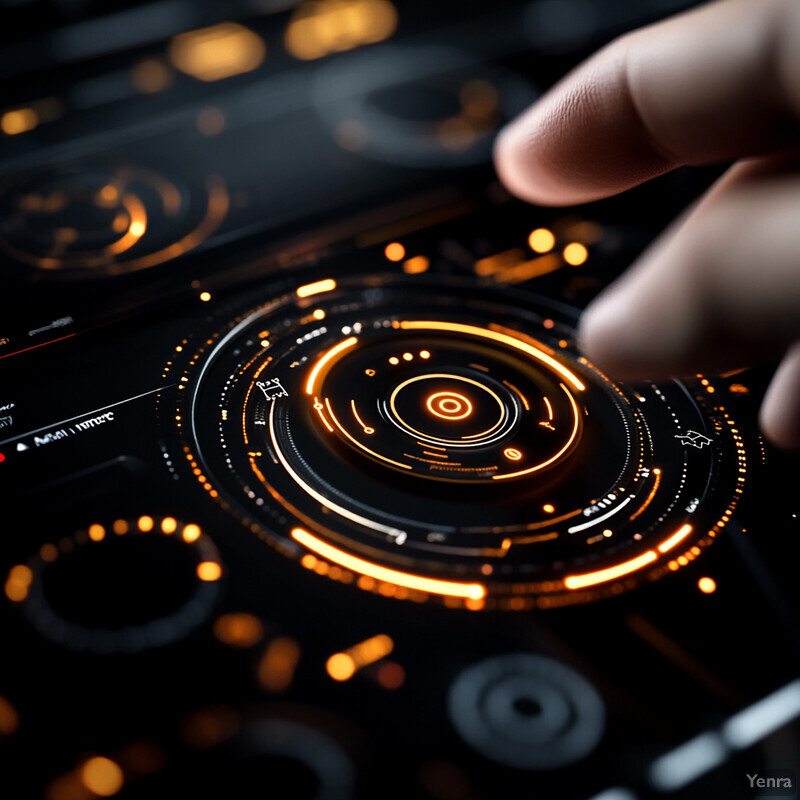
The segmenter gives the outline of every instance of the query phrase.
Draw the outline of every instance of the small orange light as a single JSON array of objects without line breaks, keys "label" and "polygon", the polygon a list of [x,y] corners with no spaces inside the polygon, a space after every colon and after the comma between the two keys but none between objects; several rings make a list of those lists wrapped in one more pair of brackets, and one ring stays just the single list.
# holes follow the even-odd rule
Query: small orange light
[{"label": "small orange light", "polygon": [[395,365],[399,364],[399,360],[398,358],[394,356],[389,358],[389,363],[393,365]]},{"label": "small orange light", "polygon": [[504,451],[504,456],[508,459],[512,461],[518,461],[522,459],[523,455],[521,451],[515,448],[506,448]]},{"label": "small orange light", "polygon": [[102,797],[108,797],[112,796],[120,791],[124,782],[123,772],[117,764],[110,759],[99,756],[95,756],[87,760],[80,769],[80,779],[86,789]]},{"label": "small orange light", "polygon": [[553,233],[549,230],[545,228],[539,228],[530,233],[528,240],[529,245],[534,252],[542,254],[550,251],[554,247],[556,239]]},{"label": "small orange light", "polygon": [[387,259],[393,262],[399,262],[405,257],[406,251],[404,246],[398,242],[393,242],[386,245],[384,252]]},{"label": "small orange light", "polygon": [[23,108],[5,112],[0,119],[0,128],[6,135],[15,135],[33,130],[39,123],[39,118],[37,113],[31,108]]},{"label": "small orange light", "polygon": [[328,658],[326,665],[326,669],[330,677],[335,680],[341,682],[348,680],[356,673],[356,666],[355,662],[351,656],[345,653],[336,653]]},{"label": "small orange light", "polygon": [[166,534],[172,534],[176,530],[177,526],[177,521],[172,517],[167,517],[162,520],[161,527],[162,532]]},{"label": "small orange light", "polygon": [[123,519],[118,519],[114,521],[112,528],[115,534],[119,535],[123,535],[128,532],[129,528],[128,522]]},{"label": "small orange light", "polygon": [[569,264],[573,266],[579,266],[586,262],[588,258],[588,249],[583,245],[576,242],[572,242],[565,247],[563,251],[564,260]]},{"label": "small orange light", "polygon": [[211,295],[209,292],[205,291],[200,293],[199,298],[202,302],[207,302],[211,300]]},{"label": "small orange light", "polygon": [[711,594],[715,592],[717,588],[717,585],[715,580],[709,577],[701,577],[698,582],[698,587],[702,593],[707,594]]},{"label": "small orange light", "polygon": [[209,82],[227,78],[254,70],[263,62],[266,54],[266,48],[262,39],[253,31],[238,23],[232,22],[223,22],[213,26],[180,34],[174,37],[169,46],[169,59],[176,68],[202,81]]},{"label": "small orange light", "polygon": [[420,358],[425,359],[429,359],[431,354],[430,353],[430,352],[426,350],[422,350],[419,354]]},{"label": "small orange light", "polygon": [[321,320],[325,318],[326,314],[325,310],[319,309],[315,309],[313,313],[313,318],[317,320]]},{"label": "small orange light", "polygon": [[296,290],[296,293],[299,298],[303,298],[317,294],[331,291],[336,288],[336,281],[332,279],[326,279],[303,285]]},{"label": "small orange light", "polygon": [[188,524],[183,528],[182,537],[185,542],[190,543],[195,542],[201,536],[201,531],[198,525],[194,524]]},{"label": "small orange light", "polygon": [[404,361],[409,361],[413,360],[413,354],[407,352],[405,353],[404,353],[402,357]]},{"label": "small orange light", "polygon": [[555,509],[554,505],[548,503],[543,506],[543,510],[544,512],[549,514],[554,513]]},{"label": "small orange light", "polygon": [[98,542],[103,540],[105,536],[105,530],[103,526],[99,524],[91,524],[88,530],[89,538],[93,541]]},{"label": "small orange light", "polygon": [[211,561],[206,561],[197,565],[197,575],[200,580],[207,582],[212,582],[218,580],[222,574],[222,569],[219,563]]},{"label": "small orange light", "polygon": [[144,515],[140,517],[138,521],[138,525],[139,529],[143,532],[148,532],[152,530],[154,526],[154,521],[152,517]]}]

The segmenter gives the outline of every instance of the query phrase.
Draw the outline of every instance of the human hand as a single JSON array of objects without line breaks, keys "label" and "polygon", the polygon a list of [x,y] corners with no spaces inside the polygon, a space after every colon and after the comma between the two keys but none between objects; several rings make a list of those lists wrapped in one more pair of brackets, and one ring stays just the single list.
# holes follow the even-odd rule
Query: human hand
[{"label": "human hand", "polygon": [[725,370],[783,357],[761,405],[760,422],[765,435],[780,448],[800,449],[800,3],[795,0],[721,0],[619,38],[573,71],[500,135],[495,152],[496,169],[506,186],[520,198],[546,206],[583,203],[614,194],[682,165],[736,162],[694,207],[677,220],[641,258],[586,309],[578,334],[586,355],[610,374],[629,381]]}]

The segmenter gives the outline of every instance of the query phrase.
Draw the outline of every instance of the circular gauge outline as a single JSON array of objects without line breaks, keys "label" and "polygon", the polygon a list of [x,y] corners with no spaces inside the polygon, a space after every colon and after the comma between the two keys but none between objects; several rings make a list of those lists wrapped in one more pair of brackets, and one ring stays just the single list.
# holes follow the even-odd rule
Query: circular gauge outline
[{"label": "circular gauge outline", "polygon": [[[436,584],[453,585],[453,581],[440,581],[412,574],[414,586],[421,587],[415,596],[437,595],[449,602],[457,598],[461,605],[475,608],[487,606],[486,601],[491,593],[498,602],[492,606],[515,609],[535,607],[546,608],[589,601],[617,594],[643,582],[676,570],[694,560],[702,549],[710,545],[729,520],[743,489],[744,477],[740,474],[730,487],[731,493],[729,499],[713,496],[714,504],[720,509],[718,514],[708,515],[708,522],[701,521],[695,525],[683,524],[661,542],[654,542],[656,536],[648,535],[647,540],[651,545],[641,547],[635,556],[601,569],[581,570],[576,561],[576,569],[561,581],[545,581],[540,584],[520,583],[524,596],[510,596],[490,584],[491,592],[485,586],[477,584],[461,584],[458,596],[436,591]],[[283,508],[254,519],[252,509],[222,480],[221,492],[211,486],[208,475],[216,475],[205,456],[201,438],[195,428],[190,437],[191,449],[184,433],[179,432],[189,464],[200,470],[206,490],[221,505],[244,521],[251,530],[286,554],[305,562],[304,567],[326,561],[337,566],[339,572],[351,567],[361,588],[367,585],[382,586],[386,577],[400,577],[403,597],[413,596],[416,590],[405,579],[409,576],[402,571],[375,565],[370,566],[371,580],[360,580],[369,574],[357,569],[365,564],[364,559],[323,541],[303,527],[303,514],[298,518],[296,509]],[[252,325],[281,308],[288,308],[298,302],[293,292],[286,292],[274,299],[234,318],[227,326],[207,340],[206,346],[201,346],[192,359],[192,366],[202,359],[199,370],[189,369],[183,377],[192,383],[186,396],[191,399],[189,416],[193,428],[196,418],[199,389],[205,384],[207,373],[227,349],[228,345]],[[506,308],[511,307],[523,320],[551,310],[574,325],[576,311],[557,302],[528,293],[516,292],[513,298],[502,292],[492,292],[492,300]],[[719,439],[708,451],[712,454],[719,447],[734,447],[738,454],[739,472],[745,472],[746,454],[742,438],[731,419],[725,414],[727,422],[715,422],[717,432],[726,439]],[[365,276],[351,273],[343,275],[338,290],[333,280],[333,290],[324,298],[331,303],[352,285],[366,289],[363,282]],[[441,276],[428,279],[428,283],[441,289],[457,288],[474,296],[475,286],[468,282]],[[709,420],[709,409],[702,409],[704,397],[692,394],[683,384],[676,382],[687,399],[694,415],[705,423]],[[404,276],[382,273],[370,276],[370,285],[374,286],[378,278],[385,280],[388,290],[403,285],[407,289],[412,286]],[[703,501],[707,498],[715,468],[713,464],[704,480]],[[674,501],[657,522],[659,526],[675,509]],[[176,413],[185,414],[184,402],[179,399]],[[319,297],[303,304],[302,309],[318,303]],[[421,285],[417,279],[413,283],[413,291],[419,292]],[[290,525],[287,520],[287,511],[297,524]],[[285,532],[280,534],[275,526],[277,520]],[[333,531],[326,529],[326,536],[337,538]],[[614,384],[609,384],[617,394],[622,390]],[[717,456],[710,454],[714,464],[718,464]],[[239,479],[240,490],[248,486]],[[481,289],[483,303],[487,290]],[[585,359],[580,358],[584,365],[591,366]],[[733,440],[726,438],[733,430]],[[654,392],[660,392],[657,386],[652,386]],[[278,293],[274,291],[269,294],[274,298]],[[229,469],[234,469],[229,459]],[[687,508],[686,519],[691,514]],[[693,516],[696,506],[690,510]],[[238,362],[241,368],[244,359]]]},{"label": "circular gauge outline", "polygon": [[[58,545],[50,543],[48,558],[43,557],[41,549],[24,563],[10,567],[8,580],[12,580],[15,570],[22,568],[26,571],[24,596],[11,601],[20,608],[23,616],[40,635],[49,641],[77,652],[91,652],[99,655],[130,654],[165,646],[185,638],[209,618],[220,594],[220,583],[225,571],[221,555],[212,539],[195,523],[181,523],[173,517],[143,515],[137,518],[122,518],[115,521],[125,523],[121,534],[110,524],[94,523],[61,540]],[[108,537],[145,536],[150,535],[178,536],[194,556],[198,567],[205,563],[218,564],[220,574],[212,579],[198,577],[195,591],[174,611],[164,617],[115,629],[90,626],[64,619],[52,607],[45,595],[42,583],[42,575],[47,566],[77,549],[101,542]]]}]

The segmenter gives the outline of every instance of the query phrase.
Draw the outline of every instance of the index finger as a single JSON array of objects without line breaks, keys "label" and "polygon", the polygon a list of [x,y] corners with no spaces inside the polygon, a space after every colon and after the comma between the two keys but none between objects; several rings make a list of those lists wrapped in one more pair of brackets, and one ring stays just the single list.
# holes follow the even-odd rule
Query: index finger
[{"label": "index finger", "polygon": [[495,161],[499,175],[508,188],[523,199],[543,205],[563,205],[586,202],[617,193],[678,166],[723,162],[773,151],[797,139],[800,119],[800,3],[793,0],[722,0],[627,35],[611,43],[563,79],[535,105],[505,129],[496,142]]}]

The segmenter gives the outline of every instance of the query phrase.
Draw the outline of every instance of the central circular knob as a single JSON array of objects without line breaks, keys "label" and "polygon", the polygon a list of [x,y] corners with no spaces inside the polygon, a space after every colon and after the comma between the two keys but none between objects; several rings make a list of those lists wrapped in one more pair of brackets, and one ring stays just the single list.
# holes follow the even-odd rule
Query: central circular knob
[{"label": "central circular knob", "polygon": [[463,446],[480,444],[494,438],[510,417],[507,404],[489,382],[453,373],[425,373],[404,380],[391,391],[387,405],[387,412],[392,422],[411,436],[440,444]]},{"label": "central circular knob", "polygon": [[463,395],[453,392],[442,391],[431,394],[426,401],[426,405],[430,412],[436,416],[448,420],[460,420],[470,416],[473,409],[472,403]]}]

